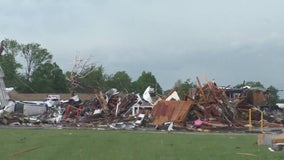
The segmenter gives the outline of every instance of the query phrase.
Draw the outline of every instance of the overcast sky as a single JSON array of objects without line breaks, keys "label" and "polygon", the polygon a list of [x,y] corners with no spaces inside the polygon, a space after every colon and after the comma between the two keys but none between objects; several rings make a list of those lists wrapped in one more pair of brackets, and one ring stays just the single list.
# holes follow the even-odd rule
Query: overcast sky
[{"label": "overcast sky", "polygon": [[194,82],[197,75],[204,84],[204,77],[215,80],[217,84],[223,86],[240,84],[244,81],[259,81],[267,87],[272,85],[279,89],[284,89],[284,0],[278,0],[213,0],[114,0],[0,0],[0,40],[5,38],[12,39],[24,44],[33,42],[41,44],[45,48],[54,56],[53,60],[65,71],[71,70],[76,56],[86,59],[90,58],[95,64],[104,66],[106,74],[113,74],[119,71],[126,71],[133,80],[137,79],[143,71],[152,72],[164,90],[172,88],[178,79],[185,80],[189,78]]}]

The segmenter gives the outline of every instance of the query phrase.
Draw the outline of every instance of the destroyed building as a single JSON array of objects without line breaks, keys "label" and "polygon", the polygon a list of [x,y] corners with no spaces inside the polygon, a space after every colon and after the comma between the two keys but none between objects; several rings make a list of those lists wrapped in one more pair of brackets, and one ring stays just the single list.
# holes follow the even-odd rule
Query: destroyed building
[{"label": "destroyed building", "polygon": [[[251,110],[251,119],[254,126],[260,126],[261,113],[264,113],[265,123],[270,125],[274,124],[283,125],[283,113],[279,113],[263,112],[260,107],[267,104],[268,92],[262,89],[245,87],[240,89],[221,87],[217,86],[215,82],[207,80],[205,84],[202,84],[197,77],[198,86],[190,89],[186,98],[182,100],[174,89],[168,95],[164,96],[156,94],[154,89],[149,86],[141,96],[136,93],[123,93],[113,88],[104,93],[100,91],[85,97],[80,94],[70,97],[62,95],[58,95],[61,99],[56,103],[45,103],[44,101],[40,103],[33,101],[17,101],[14,111],[5,114],[0,117],[2,124],[10,124],[16,122],[21,125],[28,123],[34,124],[59,125],[69,127],[79,126],[98,127],[102,127],[116,129],[126,128],[147,127],[153,128],[159,126],[167,126],[170,124],[174,127],[183,128],[189,130],[197,128],[215,129],[222,128],[246,128],[248,124],[249,114],[249,110]],[[19,99],[21,94],[10,93],[14,98]],[[50,97],[47,94],[41,96]]]}]

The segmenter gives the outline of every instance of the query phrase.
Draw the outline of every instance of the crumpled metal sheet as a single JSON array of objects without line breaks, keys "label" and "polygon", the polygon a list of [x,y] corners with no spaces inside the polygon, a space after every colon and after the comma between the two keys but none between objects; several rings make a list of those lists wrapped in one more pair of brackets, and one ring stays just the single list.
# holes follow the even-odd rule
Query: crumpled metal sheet
[{"label": "crumpled metal sheet", "polygon": [[170,121],[179,124],[181,124],[185,122],[187,115],[193,102],[191,101],[165,101],[161,100],[163,101],[159,101],[154,107],[152,111],[153,117],[154,115],[154,121],[151,123],[155,125],[160,125],[164,123]]}]

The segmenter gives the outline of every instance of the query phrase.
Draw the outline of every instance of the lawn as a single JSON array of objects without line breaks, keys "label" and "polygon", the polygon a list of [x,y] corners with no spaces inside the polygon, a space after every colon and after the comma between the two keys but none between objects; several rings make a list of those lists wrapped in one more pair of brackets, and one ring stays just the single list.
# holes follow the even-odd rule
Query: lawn
[{"label": "lawn", "polygon": [[190,160],[216,160],[224,159],[237,160],[266,160],[270,159],[277,160],[283,160],[284,156],[283,152],[272,152],[268,151],[267,146],[258,146],[256,143],[257,139],[257,135],[216,134],[189,134],[177,133],[155,132],[121,131],[75,130],[77,129],[14,129],[0,128],[0,144],[2,145],[0,149],[1,159],[6,160],[66,160],[64,159],[73,160],[136,160]]}]

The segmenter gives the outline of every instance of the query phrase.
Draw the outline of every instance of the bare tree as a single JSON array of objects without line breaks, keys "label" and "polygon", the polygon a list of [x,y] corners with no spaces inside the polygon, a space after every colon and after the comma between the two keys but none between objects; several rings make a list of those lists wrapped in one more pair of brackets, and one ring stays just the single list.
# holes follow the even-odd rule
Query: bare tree
[{"label": "bare tree", "polygon": [[70,86],[71,96],[74,96],[75,92],[75,89],[78,87],[82,87],[79,83],[79,79],[86,77],[89,74],[96,69],[94,64],[90,63],[90,58],[86,59],[88,60],[83,60],[83,59],[76,56],[75,59],[73,66],[73,68],[69,76],[70,77],[66,77],[69,82],[70,82]]}]

